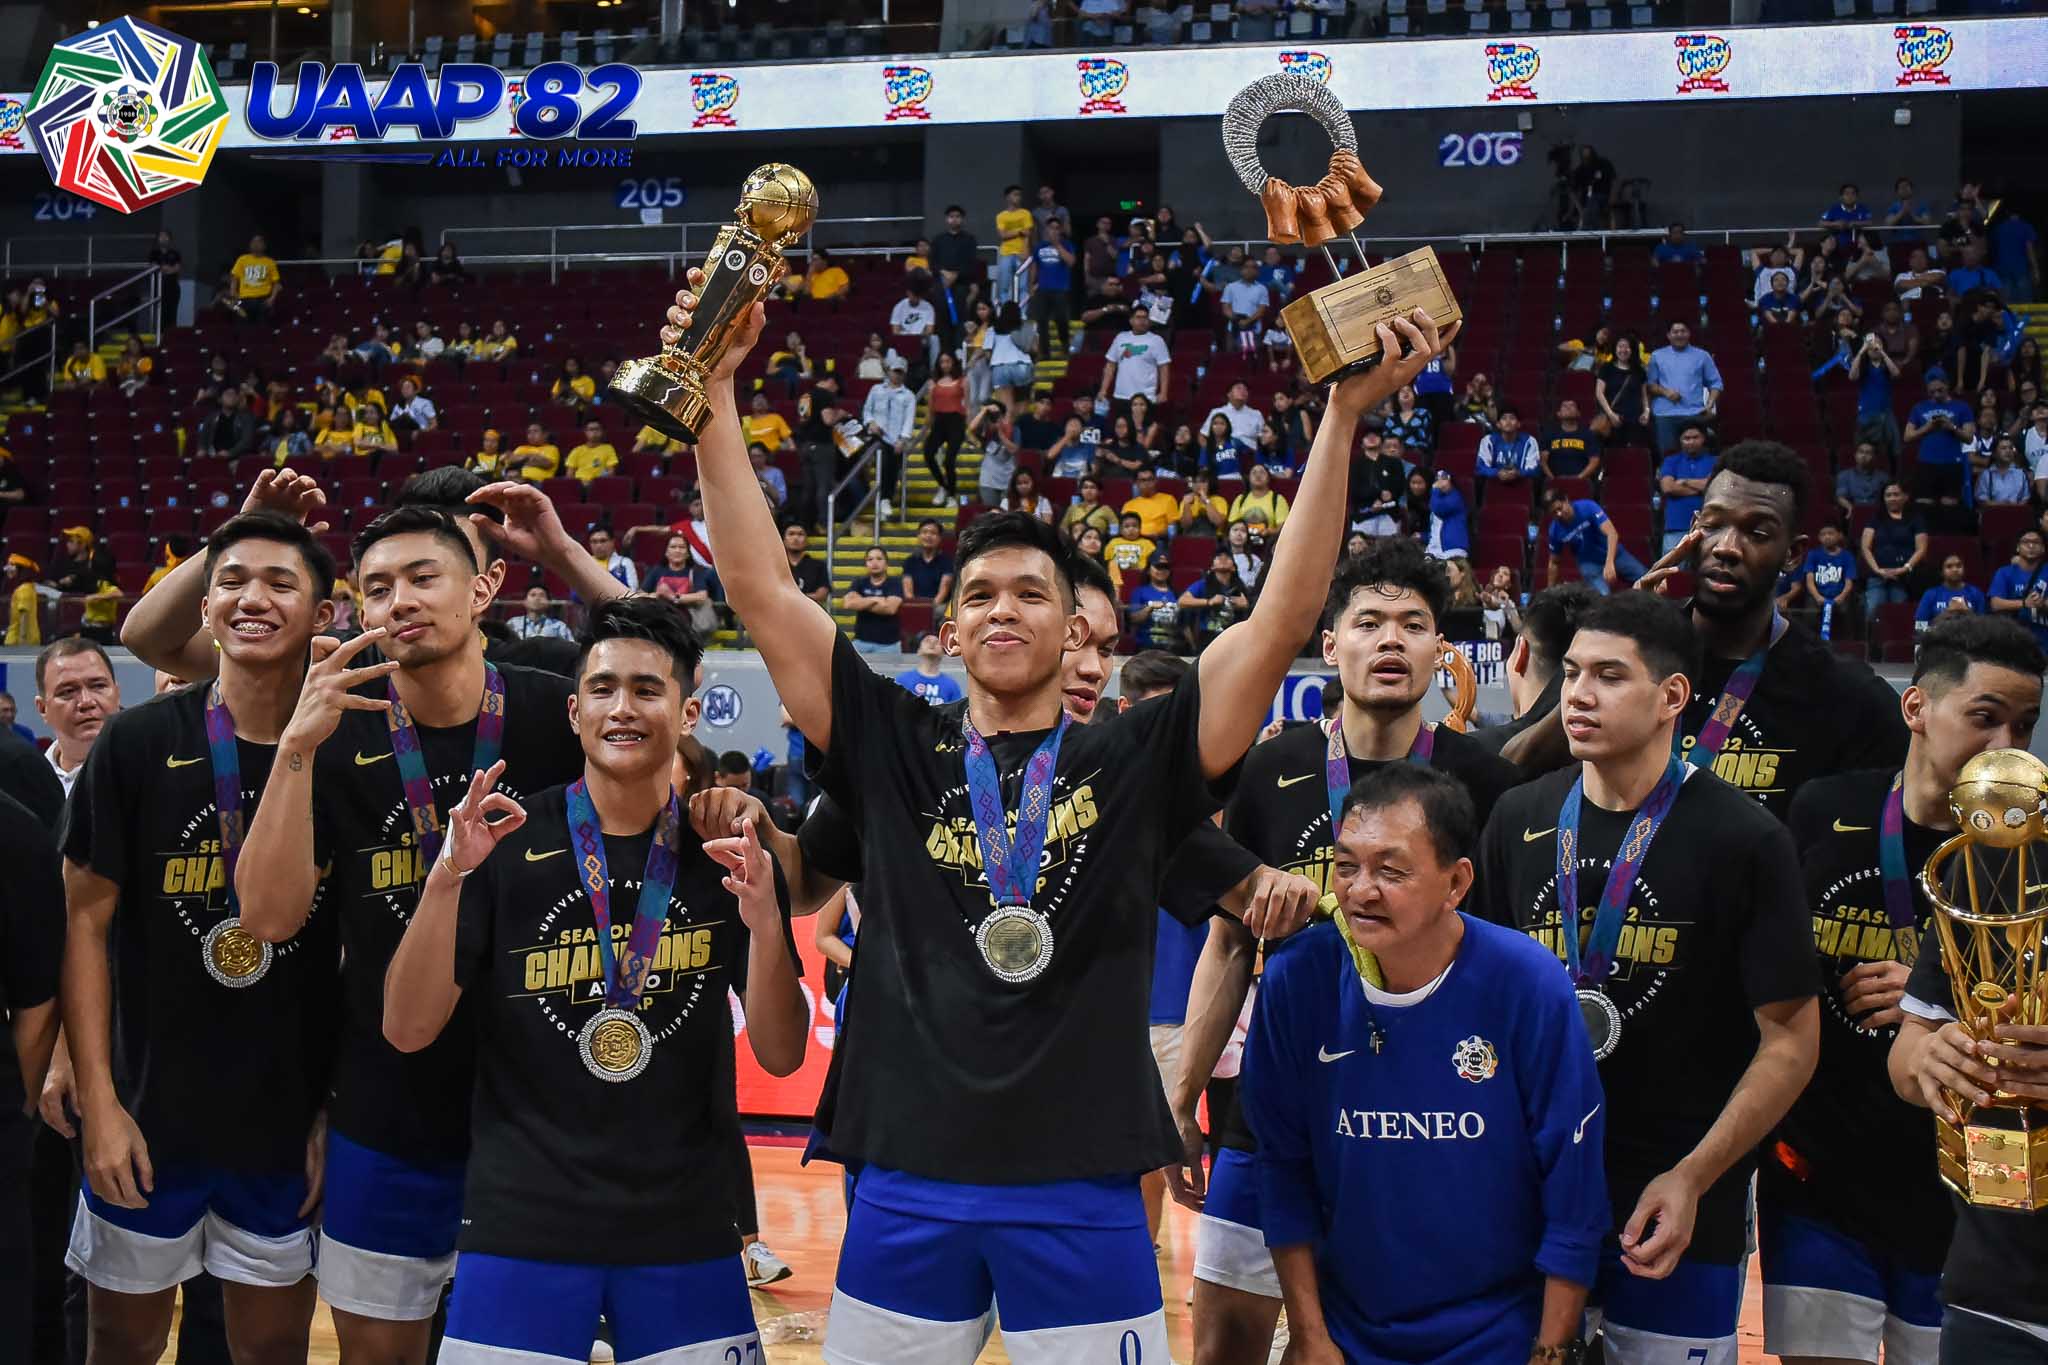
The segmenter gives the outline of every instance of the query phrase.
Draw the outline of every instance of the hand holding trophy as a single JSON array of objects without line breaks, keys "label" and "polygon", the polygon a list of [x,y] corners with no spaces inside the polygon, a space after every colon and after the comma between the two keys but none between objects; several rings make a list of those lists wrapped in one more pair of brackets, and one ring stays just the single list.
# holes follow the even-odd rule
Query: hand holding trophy
[{"label": "hand holding trophy", "polygon": [[1991,1090],[1987,1102],[1950,1092],[1946,1101],[1957,1122],[1937,1113],[1938,1160],[1941,1179],[1967,1201],[1978,1206],[2026,1210],[2048,1208],[2048,1103],[2016,1090],[2040,1093],[2041,1071],[2022,1068],[2022,1057],[2009,1045],[2015,1028],[2035,1033],[2048,1023],[2048,963],[2042,959],[2048,911],[2040,876],[2048,848],[2043,802],[2048,798],[2048,765],[2021,749],[1982,752],[1964,765],[1949,800],[1960,831],[1931,855],[1919,881],[1932,907],[1957,1021],[1993,1067],[2010,1068],[2010,1078]]},{"label": "hand holding trophy", "polygon": [[[1433,249],[1428,246],[1346,278],[1327,245],[1340,233],[1347,235],[1363,268],[1367,253],[1353,233],[1381,197],[1381,190],[1358,160],[1356,132],[1346,110],[1327,86],[1307,77],[1285,72],[1262,77],[1238,93],[1225,112],[1223,138],[1226,152],[1246,189],[1259,196],[1266,213],[1269,240],[1282,244],[1300,243],[1322,248],[1336,281],[1290,303],[1280,314],[1310,382],[1321,383],[1356,372],[1376,361],[1382,347],[1375,328],[1421,308],[1443,334],[1463,316]],[[1327,172],[1315,185],[1297,187],[1267,173],[1258,155],[1257,135],[1270,115],[1290,108],[1310,114],[1328,133],[1334,145]]]},{"label": "hand holding trophy", "polygon": [[803,172],[785,164],[773,163],[757,168],[744,182],[733,222],[720,229],[700,271],[691,272],[695,302],[686,325],[672,341],[665,335],[662,353],[623,364],[610,384],[620,403],[642,421],[671,438],[696,442],[710,413],[705,385],[750,324],[754,308],[788,272],[785,251],[810,230],[819,204],[814,185]]}]

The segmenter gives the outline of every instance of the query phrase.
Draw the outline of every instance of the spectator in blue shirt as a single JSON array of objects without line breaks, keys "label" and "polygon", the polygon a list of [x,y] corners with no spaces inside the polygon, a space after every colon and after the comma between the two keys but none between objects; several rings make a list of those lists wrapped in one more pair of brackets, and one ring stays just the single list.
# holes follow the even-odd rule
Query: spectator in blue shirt
[{"label": "spectator in blue shirt", "polygon": [[[1894,253],[1923,242],[1926,236],[1916,229],[1921,226],[1930,226],[1933,221],[1926,204],[1916,197],[1913,185],[1909,178],[1901,177],[1895,182],[1894,197],[1882,221],[1884,225],[1898,229],[1884,234],[1884,245]],[[1893,259],[1901,259],[1895,253]]]},{"label": "spectator in blue shirt", "polygon": [[1844,518],[1853,518],[1857,507],[1875,508],[1880,505],[1889,476],[1876,465],[1876,445],[1866,438],[1858,441],[1851,466],[1838,471],[1835,484],[1835,501]]},{"label": "spectator in blue shirt", "polygon": [[943,617],[955,579],[955,567],[952,557],[941,550],[943,531],[937,520],[926,519],[918,526],[917,547],[902,564],[903,596],[909,599],[932,602],[935,616]]},{"label": "spectator in blue shirt", "polygon": [[1177,652],[1186,647],[1179,621],[1178,595],[1171,588],[1171,554],[1161,549],[1153,553],[1146,563],[1146,581],[1131,591],[1126,601],[1125,612],[1129,627],[1141,647]]},{"label": "spectator in blue shirt", "polygon": [[2038,641],[2048,648],[2048,561],[2048,544],[2039,530],[2028,529],[2017,538],[2014,561],[2002,567],[1994,574],[1990,586],[1988,604],[1990,611],[2013,614],[2032,631]]},{"label": "spectator in blue shirt", "polygon": [[1681,431],[1678,450],[1664,458],[1659,473],[1659,487],[1663,508],[1663,535],[1660,553],[1669,553],[1690,529],[1703,503],[1704,491],[1714,472],[1717,457],[1708,448],[1708,434],[1704,425],[1695,421],[1686,424]]},{"label": "spectator in blue shirt", "polygon": [[1952,554],[1944,559],[1941,583],[1929,589],[1923,594],[1915,615],[1915,634],[1922,634],[1937,621],[1951,615],[1983,614],[1990,609],[1984,591],[1965,581],[1966,565],[1962,555]]},{"label": "spectator in blue shirt", "polygon": [[1985,249],[1981,239],[1971,239],[1962,245],[1959,264],[1952,266],[1947,273],[1946,286],[1951,296],[1959,300],[1980,289],[1999,290],[2004,283],[1999,272],[1987,265]]},{"label": "spectator in blue shirt", "polygon": [[1865,577],[1865,616],[1873,622],[1882,605],[1909,602],[1910,583],[1915,571],[1926,556],[1928,539],[1925,523],[1911,508],[1909,496],[1902,484],[1894,480],[1885,485],[1882,508],[1862,533],[1861,556]]},{"label": "spectator in blue shirt", "polygon": [[2036,229],[2015,209],[2008,207],[1989,231],[1991,264],[2004,282],[2003,294],[2007,301],[2013,303],[2032,303],[2035,298],[2040,272]]},{"label": "spectator in blue shirt", "polygon": [[1517,486],[1522,480],[1534,478],[1540,470],[1541,454],[1536,438],[1522,430],[1519,412],[1513,405],[1502,404],[1497,412],[1497,428],[1481,438],[1476,459],[1475,474],[1478,479],[1494,482],[1507,486]]},{"label": "spectator in blue shirt", "polygon": [[1258,272],[1258,282],[1266,285],[1277,306],[1284,306],[1291,298],[1302,271],[1301,262],[1288,260],[1277,245],[1268,245],[1265,250],[1263,262]]},{"label": "spectator in blue shirt", "polygon": [[2018,464],[2018,446],[2013,436],[2002,433],[1995,438],[1991,464],[1976,475],[1975,500],[1978,505],[2024,505],[2030,501],[2032,486],[2027,471]]},{"label": "spectator in blue shirt", "polygon": [[961,683],[941,670],[942,649],[938,634],[927,631],[919,637],[916,666],[897,675],[896,682],[931,705],[941,705],[960,700],[965,696]]},{"label": "spectator in blue shirt", "polygon": [[1925,373],[1926,398],[1911,409],[1902,439],[1908,447],[1918,443],[1917,457],[1919,470],[1918,500],[1948,507],[1959,506],[1968,492],[1967,470],[1962,443],[1974,434],[1974,418],[1968,406],[1951,397],[1947,373],[1935,366]]},{"label": "spectator in blue shirt", "polygon": [[1858,187],[1852,183],[1844,183],[1840,188],[1838,201],[1826,208],[1819,219],[1822,228],[1836,228],[1836,240],[1845,253],[1853,247],[1855,235],[1854,226],[1871,221],[1871,209],[1861,203]]},{"label": "spectator in blue shirt", "polygon": [[1840,523],[1831,520],[1823,523],[1819,533],[1820,544],[1808,552],[1801,569],[1801,582],[1817,606],[1844,607],[1855,589],[1857,575],[1854,555],[1848,550]]},{"label": "spectator in blue shirt", "polygon": [[1436,558],[1469,557],[1470,543],[1467,508],[1449,470],[1437,470],[1429,495],[1429,522],[1427,553]]},{"label": "spectator in blue shirt", "polygon": [[1647,371],[1656,454],[1663,455],[1675,449],[1686,417],[1709,421],[1725,383],[1710,353],[1692,346],[1689,325],[1674,321],[1667,330],[1667,345],[1650,354]]},{"label": "spectator in blue shirt", "polygon": [[1882,450],[1888,462],[1894,460],[1901,447],[1901,436],[1893,409],[1892,399],[1894,383],[1901,371],[1876,332],[1864,335],[1859,347],[1849,361],[1847,373],[1858,388],[1856,440],[1867,441]]},{"label": "spectator in blue shirt", "polygon": [[1569,548],[1579,569],[1580,578],[1597,593],[1605,595],[1616,588],[1628,586],[1646,571],[1638,558],[1620,545],[1618,533],[1600,504],[1588,499],[1573,500],[1568,493],[1552,490],[1547,500],[1551,519],[1547,534],[1551,557],[1546,586],[1555,586],[1559,580],[1559,558]]},{"label": "spectator in blue shirt", "polygon": [[1704,254],[1701,248],[1687,240],[1684,224],[1677,222],[1669,224],[1666,238],[1659,242],[1652,252],[1653,261],[1660,263],[1697,264],[1704,260]]}]

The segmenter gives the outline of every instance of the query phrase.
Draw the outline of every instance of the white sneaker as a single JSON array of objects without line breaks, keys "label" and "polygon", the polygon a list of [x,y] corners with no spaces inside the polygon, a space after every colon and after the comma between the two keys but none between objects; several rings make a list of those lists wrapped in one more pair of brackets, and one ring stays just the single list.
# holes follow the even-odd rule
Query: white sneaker
[{"label": "white sneaker", "polygon": [[880,498],[877,505],[878,519],[884,521],[892,520],[896,514],[892,503],[887,498]]},{"label": "white sneaker", "polygon": [[749,1289],[761,1288],[788,1278],[793,1274],[792,1268],[762,1242],[756,1241],[743,1248],[743,1257]]}]

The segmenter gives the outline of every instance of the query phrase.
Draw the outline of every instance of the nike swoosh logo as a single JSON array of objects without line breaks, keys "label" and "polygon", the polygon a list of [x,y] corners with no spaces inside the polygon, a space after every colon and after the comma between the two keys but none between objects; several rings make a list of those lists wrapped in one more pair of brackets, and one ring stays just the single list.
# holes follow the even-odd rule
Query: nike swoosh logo
[{"label": "nike swoosh logo", "polygon": [[1872,827],[1856,825],[1846,825],[1837,817],[1833,823],[1833,830],[1838,833],[1859,832],[1868,832]]},{"label": "nike swoosh logo", "polygon": [[1331,1063],[1354,1054],[1356,1050],[1354,1049],[1333,1054],[1328,1051],[1326,1047],[1319,1047],[1318,1058],[1322,1063]]},{"label": "nike swoosh logo", "polygon": [[1278,778],[1276,784],[1278,788],[1284,789],[1308,780],[1312,780],[1315,774],[1310,774],[1288,778]]},{"label": "nike swoosh logo", "polygon": [[1596,1104],[1580,1122],[1575,1131],[1573,1139],[1574,1146],[1582,1143],[1587,1124],[1599,1111],[1601,1104]]},{"label": "nike swoosh logo", "polygon": [[388,752],[367,756],[357,752],[355,756],[355,762],[357,766],[369,766],[382,760],[391,758],[392,754]]},{"label": "nike swoosh logo", "polygon": [[538,853],[528,848],[524,855],[526,862],[536,862],[545,860],[567,851],[564,849],[557,849]]},{"label": "nike swoosh logo", "polygon": [[166,762],[167,768],[176,769],[197,764],[206,760],[202,758],[181,759],[174,757],[167,757]]},{"label": "nike swoosh logo", "polygon": [[1556,832],[1556,827],[1551,827],[1540,831],[1523,831],[1522,838],[1525,843],[1532,843]]}]

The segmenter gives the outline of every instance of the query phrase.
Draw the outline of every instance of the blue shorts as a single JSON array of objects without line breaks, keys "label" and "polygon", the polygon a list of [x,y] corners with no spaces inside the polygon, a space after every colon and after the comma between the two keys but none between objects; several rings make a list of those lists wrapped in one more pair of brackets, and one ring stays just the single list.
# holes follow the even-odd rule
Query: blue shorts
[{"label": "blue shorts", "polygon": [[1737,1333],[1747,1267],[1683,1258],[1668,1278],[1653,1280],[1634,1275],[1623,1266],[1618,1241],[1610,1238],[1604,1247],[1600,1267],[1589,1298],[1589,1310],[1598,1311],[1605,1339],[1605,1357],[1610,1365],[1659,1365],[1666,1361],[1682,1361],[1690,1365],[1738,1365]]},{"label": "blue shorts", "polygon": [[320,1248],[321,1295],[334,1309],[384,1321],[415,1321],[431,1318],[453,1273],[464,1191],[463,1162],[416,1163],[359,1145],[337,1133],[330,1133],[326,1161],[325,1208]]},{"label": "blue shorts", "polygon": [[1282,1297],[1274,1262],[1266,1243],[1259,1211],[1256,1156],[1233,1148],[1220,1148],[1212,1162],[1197,1233],[1197,1247],[1193,1275],[1196,1280],[1277,1300]]},{"label": "blue shorts", "polygon": [[842,1249],[824,1353],[827,1365],[971,1365],[989,1337],[998,1300],[1006,1348],[1015,1365],[1069,1365],[1076,1361],[1169,1361],[1159,1276],[1137,1177],[1028,1186],[976,1186],[934,1181],[869,1166],[859,1176]]},{"label": "blue shorts", "polygon": [[652,1360],[664,1365],[762,1365],[763,1359],[741,1260],[735,1256],[678,1265],[604,1266],[544,1262],[464,1252],[438,1359],[444,1365],[504,1365],[509,1360],[587,1362],[601,1315],[609,1325],[616,1358],[623,1365]]},{"label": "blue shorts", "polygon": [[304,1172],[245,1174],[194,1166],[158,1167],[143,1209],[122,1208],[105,1202],[87,1186],[82,1190],[65,1263],[89,1283],[114,1293],[149,1294],[168,1289],[203,1271],[221,1280],[262,1287],[293,1286],[313,1271],[314,1245],[308,1221],[298,1214],[309,1190]]},{"label": "blue shorts", "polygon": [[1876,1362],[1882,1345],[1887,1365],[1935,1365],[1943,1313],[1937,1294],[1939,1274],[1908,1271],[1889,1256],[1822,1221],[1776,1211],[1767,1199],[1759,1207],[1759,1245],[1764,1292],[1765,1350],[1772,1355],[1828,1357]]}]

